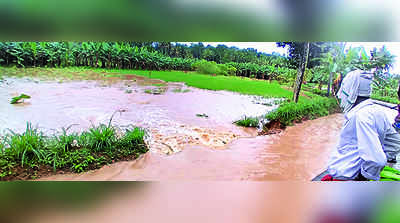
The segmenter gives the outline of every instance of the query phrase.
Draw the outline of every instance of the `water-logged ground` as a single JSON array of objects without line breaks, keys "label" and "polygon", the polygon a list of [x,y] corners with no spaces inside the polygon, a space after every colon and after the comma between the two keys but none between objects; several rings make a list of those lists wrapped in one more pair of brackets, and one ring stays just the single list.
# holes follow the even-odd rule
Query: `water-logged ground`
[{"label": "water-logged ground", "polygon": [[[87,128],[92,124],[107,123],[114,112],[118,111],[113,118],[113,124],[121,126],[131,124],[143,127],[149,130],[151,137],[150,145],[153,152],[172,153],[182,151],[184,144],[199,144],[219,148],[224,147],[235,138],[254,135],[256,131],[250,131],[231,124],[245,115],[261,115],[277,106],[269,106],[253,103],[256,98],[222,91],[209,91],[186,87],[182,84],[167,84],[156,80],[144,82],[142,77],[127,76],[131,80],[118,81],[109,78],[107,82],[101,81],[75,81],[59,83],[52,81],[42,82],[20,79],[7,79],[0,90],[0,99],[3,103],[0,109],[0,131],[10,128],[17,131],[22,131],[25,127],[27,121],[31,122],[50,134],[57,130],[74,124],[78,124],[71,127],[71,131],[79,131]],[[11,97],[19,95],[21,93],[29,94],[32,98],[21,104],[13,105],[8,103]],[[205,114],[209,117],[199,117],[198,114]],[[153,94],[156,90],[163,92],[160,94]]]},{"label": "water-logged ground", "polygon": [[[151,151],[135,161],[116,163],[91,172],[80,174],[59,175],[43,178],[45,180],[175,180],[182,179],[205,180],[310,180],[324,169],[330,153],[337,142],[343,116],[338,114],[298,124],[277,135],[257,136],[255,129],[247,129],[235,126],[231,123],[245,115],[256,116],[264,114],[277,106],[252,96],[247,96],[225,91],[210,91],[187,87],[180,83],[166,83],[155,80],[147,80],[142,77],[128,76],[123,80],[116,78],[110,78],[105,81],[69,81],[60,83],[56,81],[39,81],[8,78],[0,84],[0,130],[5,132],[7,127],[17,131],[23,131],[27,121],[37,124],[48,134],[72,124],[79,124],[71,127],[71,131],[79,131],[87,128],[92,124],[107,123],[113,113],[119,111],[114,117],[113,124],[121,126],[131,124],[143,127],[149,130],[151,137],[149,143]],[[9,105],[10,98],[21,93],[29,94],[32,98],[19,105]],[[198,117],[197,114],[205,114],[209,117]],[[395,112],[388,111],[389,115],[394,117]]]}]

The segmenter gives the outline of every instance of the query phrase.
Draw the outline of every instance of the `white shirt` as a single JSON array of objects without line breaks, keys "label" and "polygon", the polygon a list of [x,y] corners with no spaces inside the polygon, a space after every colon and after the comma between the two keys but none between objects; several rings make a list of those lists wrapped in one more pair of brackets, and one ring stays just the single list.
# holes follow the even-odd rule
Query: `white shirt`
[{"label": "white shirt", "polygon": [[[328,168],[328,172],[335,178],[342,179],[353,179],[361,172],[364,177],[373,180],[379,180],[381,171],[388,161],[385,152],[385,137],[388,135],[393,135],[394,129],[391,122],[381,106],[375,104],[370,100],[365,100],[350,110],[345,116],[345,122],[340,135],[340,140],[338,146],[333,152]],[[400,144],[398,144],[395,154],[400,148]],[[395,137],[399,138],[397,132]],[[389,149],[393,151],[393,147]]]}]

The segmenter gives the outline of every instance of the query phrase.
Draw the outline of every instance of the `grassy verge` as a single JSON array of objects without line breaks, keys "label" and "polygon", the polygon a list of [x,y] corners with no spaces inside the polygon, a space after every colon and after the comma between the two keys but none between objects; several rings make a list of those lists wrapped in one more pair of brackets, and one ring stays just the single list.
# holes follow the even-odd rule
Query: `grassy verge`
[{"label": "grassy verge", "polygon": [[[269,122],[264,126],[264,131],[267,132],[274,129],[283,129],[287,126],[294,124],[292,123],[300,122],[306,120],[313,119],[331,114],[339,111],[339,107],[335,98],[319,97],[314,97],[310,100],[304,101],[298,103],[290,102],[284,102],[275,110],[267,114],[265,117]],[[246,117],[245,119],[239,120],[234,123],[241,126],[247,126],[254,125],[257,120],[258,124],[258,118],[252,118]]]},{"label": "grassy verge", "polygon": [[[296,122],[300,122],[304,120],[313,119],[331,114],[335,112],[339,111],[339,107],[335,98],[317,97],[311,100],[302,102],[301,103],[287,102],[283,103],[278,109],[266,115],[266,119],[268,119],[270,124],[275,123],[279,123],[281,126],[283,128]],[[268,124],[266,127],[269,128]]]},{"label": "grassy verge", "polygon": [[101,124],[79,134],[75,133],[67,134],[68,129],[63,129],[62,134],[51,136],[45,136],[38,128],[33,128],[31,124],[27,122],[26,132],[20,133],[11,132],[3,137],[0,137],[0,180],[15,180],[34,179],[43,176],[55,173],[75,172],[77,173],[99,168],[105,165],[121,160],[131,160],[148,151],[148,149],[144,142],[145,131],[141,129],[133,127],[120,134],[115,126]]}]

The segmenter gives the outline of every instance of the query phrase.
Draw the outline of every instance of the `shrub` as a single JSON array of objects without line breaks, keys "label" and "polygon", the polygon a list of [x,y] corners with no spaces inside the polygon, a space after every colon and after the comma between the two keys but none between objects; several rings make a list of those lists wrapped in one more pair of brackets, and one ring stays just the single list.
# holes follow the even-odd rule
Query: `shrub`
[{"label": "shrub", "polygon": [[226,75],[224,76],[231,75],[229,76],[235,75],[236,71],[236,68],[226,64],[217,64],[217,68],[218,68],[217,74],[222,75]]},{"label": "shrub", "polygon": [[205,74],[226,75],[224,76],[231,75],[235,75],[236,71],[236,68],[227,64],[217,64],[217,63],[213,61],[200,60],[192,64],[192,68],[198,72],[198,73]]}]

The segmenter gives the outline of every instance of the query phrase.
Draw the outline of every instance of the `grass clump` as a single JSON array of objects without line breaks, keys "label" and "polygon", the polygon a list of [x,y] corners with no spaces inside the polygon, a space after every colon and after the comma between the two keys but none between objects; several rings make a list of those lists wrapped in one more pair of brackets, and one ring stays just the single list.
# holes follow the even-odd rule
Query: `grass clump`
[{"label": "grass clump", "polygon": [[236,121],[233,123],[239,126],[248,127],[258,127],[259,123],[259,119],[255,117],[244,117],[243,119]]},{"label": "grass clump", "polygon": [[117,146],[117,147],[121,149],[126,148],[130,148],[135,150],[138,154],[147,152],[147,147],[144,146],[143,138],[145,137],[145,131],[142,129],[138,128],[134,128],[132,129],[127,129],[123,137],[118,141]]},{"label": "grass clump", "polygon": [[121,160],[131,160],[148,151],[144,138],[146,134],[144,130],[140,128],[134,127],[127,129],[119,134],[118,129],[110,124],[108,125],[101,124],[97,126],[93,126],[89,129],[81,133],[68,133],[68,129],[62,129],[62,133],[58,135],[46,136],[38,129],[33,127],[29,122],[24,132],[20,134],[11,131],[4,137],[0,137],[0,180],[31,179],[57,172],[74,172],[78,173],[97,168]]},{"label": "grass clump", "polygon": [[273,122],[279,122],[283,126],[291,125],[298,120],[299,122],[306,119],[314,119],[320,117],[325,116],[338,111],[338,106],[337,101],[333,98],[317,97],[310,100],[297,103],[291,102],[285,102],[281,104],[279,108],[272,112],[266,115],[266,119],[268,119],[270,123]]},{"label": "grass clump", "polygon": [[45,138],[42,132],[37,129],[38,128],[33,128],[31,123],[27,123],[26,128],[24,133],[20,134],[11,131],[11,133],[5,138],[5,142],[9,145],[9,148],[2,150],[9,155],[13,155],[20,163],[22,167],[26,164],[37,161],[41,161],[44,158],[45,154],[42,148],[44,147],[45,142]]},{"label": "grass clump", "polygon": [[96,152],[103,152],[107,151],[111,149],[115,143],[117,141],[115,128],[109,125],[107,125],[101,124],[101,125],[90,128],[89,131],[84,133],[82,137],[87,141],[84,142],[87,147]]},{"label": "grass clump", "polygon": [[206,118],[210,117],[206,114],[204,113],[202,114],[196,114],[197,117],[200,117]]},{"label": "grass clump", "polygon": [[22,99],[28,99],[32,98],[30,96],[25,94],[21,94],[21,95],[12,98],[10,103],[12,104],[16,104],[21,102]]}]

